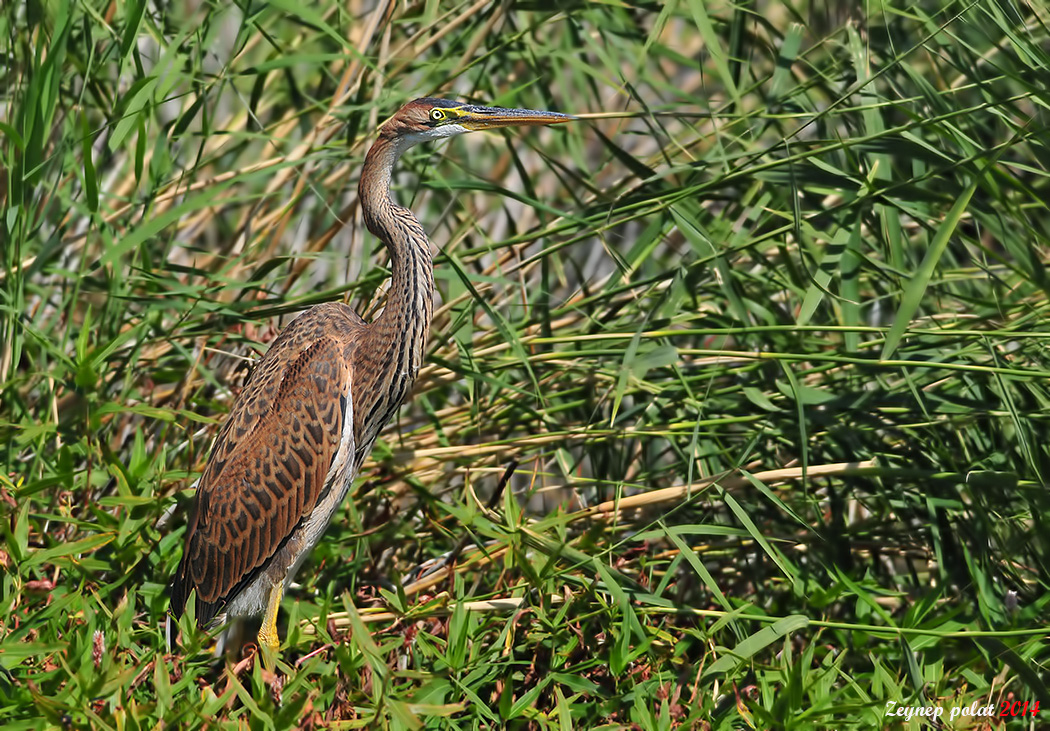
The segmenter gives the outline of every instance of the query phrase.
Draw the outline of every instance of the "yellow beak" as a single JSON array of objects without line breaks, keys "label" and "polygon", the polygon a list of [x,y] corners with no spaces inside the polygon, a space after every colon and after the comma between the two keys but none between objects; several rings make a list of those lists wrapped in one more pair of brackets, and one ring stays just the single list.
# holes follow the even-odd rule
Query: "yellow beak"
[{"label": "yellow beak", "polygon": [[574,120],[573,116],[554,112],[523,109],[511,109],[468,105],[457,109],[457,118],[452,121],[472,131],[514,126],[534,126],[563,123]]}]

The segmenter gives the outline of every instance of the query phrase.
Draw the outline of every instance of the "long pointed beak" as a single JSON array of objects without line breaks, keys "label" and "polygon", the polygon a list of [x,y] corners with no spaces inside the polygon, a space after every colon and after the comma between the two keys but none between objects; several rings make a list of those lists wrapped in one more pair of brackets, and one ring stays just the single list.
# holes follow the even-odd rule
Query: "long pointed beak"
[{"label": "long pointed beak", "polygon": [[455,122],[471,131],[513,126],[535,126],[563,123],[575,120],[573,116],[554,112],[523,109],[510,109],[494,107],[472,106],[460,108],[461,115]]}]

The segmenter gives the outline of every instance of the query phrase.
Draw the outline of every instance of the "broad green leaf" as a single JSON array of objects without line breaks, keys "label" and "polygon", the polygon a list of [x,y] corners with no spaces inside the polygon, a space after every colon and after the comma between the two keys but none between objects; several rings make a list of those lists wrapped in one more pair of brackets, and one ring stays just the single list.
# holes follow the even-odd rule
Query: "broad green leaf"
[{"label": "broad green leaf", "polygon": [[908,281],[905,287],[901,303],[884,343],[880,358],[885,361],[892,357],[920,306],[930,284],[936,272],[938,263],[950,239],[964,215],[977,186],[975,178],[959,196],[941,223],[918,270]]},{"label": "broad green leaf", "polygon": [[112,541],[115,536],[109,532],[88,537],[67,543],[63,543],[46,549],[41,549],[31,552],[25,561],[19,567],[24,570],[43,564],[53,563],[57,559],[83,554],[89,554]]},{"label": "broad green leaf", "polygon": [[809,626],[810,622],[807,617],[800,615],[792,615],[779,620],[772,624],[765,627],[741,641],[730,651],[725,653],[706,668],[702,674],[705,678],[728,673],[742,663],[746,663],[756,654],[782,638]]}]

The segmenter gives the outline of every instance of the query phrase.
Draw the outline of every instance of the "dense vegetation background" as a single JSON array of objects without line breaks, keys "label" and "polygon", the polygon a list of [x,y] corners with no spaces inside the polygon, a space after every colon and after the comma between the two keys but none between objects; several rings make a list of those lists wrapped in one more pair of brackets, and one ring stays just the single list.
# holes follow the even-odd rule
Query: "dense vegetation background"
[{"label": "dense vegetation background", "polygon": [[[920,720],[886,716],[887,703],[945,708],[944,728],[988,728],[989,719],[947,718],[951,708],[993,704],[1008,728],[1046,727],[1050,529],[1048,258],[1050,10],[1014,0],[839,3],[769,0],[646,3],[29,0],[0,9],[0,564],[0,726],[133,729],[163,726],[475,728],[920,728]],[[193,487],[217,429],[257,356],[294,314],[317,302],[345,300],[370,317],[382,306],[386,256],[358,219],[356,175],[377,125],[405,101],[425,94],[601,116],[558,128],[473,136],[413,150],[403,162],[396,196],[423,220],[437,248],[438,307],[429,357],[410,404],[384,434],[349,501],[283,603],[283,661],[274,675],[246,656],[214,661],[206,635],[187,631],[170,651],[162,638],[166,583],[179,558]],[[453,567],[426,576],[414,567],[452,551]]]}]

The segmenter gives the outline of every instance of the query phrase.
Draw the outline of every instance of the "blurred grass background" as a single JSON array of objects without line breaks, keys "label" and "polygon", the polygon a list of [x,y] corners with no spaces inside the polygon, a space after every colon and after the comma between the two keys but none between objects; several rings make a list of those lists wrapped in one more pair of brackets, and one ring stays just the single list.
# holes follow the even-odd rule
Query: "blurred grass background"
[{"label": "blurred grass background", "polygon": [[[484,728],[921,728],[919,720],[885,716],[887,705],[995,706],[997,728],[1043,728],[1050,709],[1046,667],[1050,499],[1048,301],[1048,8],[1009,0],[861,4],[773,0],[645,3],[443,2],[178,2],[29,0],[0,9],[0,527],[0,724],[4,729],[205,727]],[[385,432],[349,501],[283,603],[283,662],[275,676],[250,661],[211,659],[207,637],[189,631],[172,651],[164,647],[165,585],[179,558],[193,487],[217,429],[257,356],[294,314],[315,303],[342,299],[370,317],[382,306],[386,256],[357,216],[356,175],[377,126],[407,100],[426,95],[603,116],[557,128],[474,136],[410,151],[394,195],[417,213],[437,247],[438,306],[428,360],[410,403]],[[452,551],[453,568],[422,576],[414,567]],[[989,719],[960,718],[945,728],[991,728]]]}]

